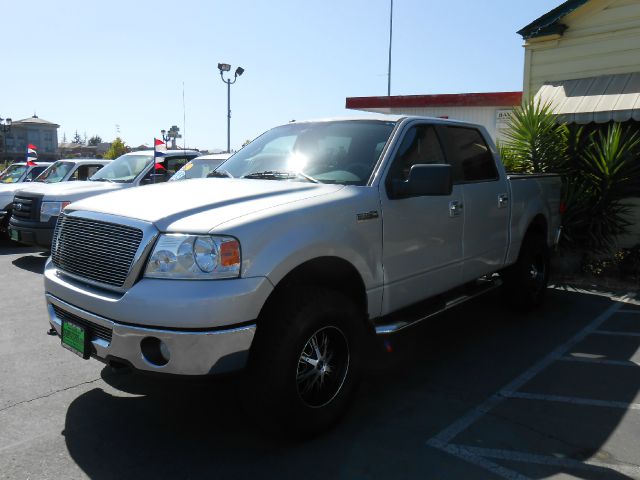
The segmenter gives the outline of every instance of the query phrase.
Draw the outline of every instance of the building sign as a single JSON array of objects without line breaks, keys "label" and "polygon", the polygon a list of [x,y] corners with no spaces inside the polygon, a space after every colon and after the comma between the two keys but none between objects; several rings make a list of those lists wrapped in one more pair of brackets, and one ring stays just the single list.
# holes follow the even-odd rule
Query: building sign
[{"label": "building sign", "polygon": [[508,124],[510,120],[513,110],[510,109],[506,110],[496,110],[496,129],[504,129],[508,128]]}]

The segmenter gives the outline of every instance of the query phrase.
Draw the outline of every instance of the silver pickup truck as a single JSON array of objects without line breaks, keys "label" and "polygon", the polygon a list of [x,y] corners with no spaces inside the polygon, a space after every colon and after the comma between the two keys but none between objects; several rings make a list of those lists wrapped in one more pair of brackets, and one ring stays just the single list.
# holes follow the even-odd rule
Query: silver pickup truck
[{"label": "silver pickup truck", "polygon": [[278,423],[299,432],[319,432],[340,417],[354,394],[363,360],[363,347],[371,332],[386,336],[502,284],[509,299],[521,307],[534,307],[543,300],[549,273],[549,252],[559,234],[560,178],[552,175],[508,177],[494,147],[483,126],[437,119],[410,117],[371,117],[290,123],[268,131],[217,168],[217,178],[196,179],[121,191],[79,201],[66,208],[58,221],[44,278],[50,325],[62,339],[61,345],[84,358],[93,357],[113,365],[128,365],[139,371],[196,376],[226,373],[246,368],[252,398]]}]

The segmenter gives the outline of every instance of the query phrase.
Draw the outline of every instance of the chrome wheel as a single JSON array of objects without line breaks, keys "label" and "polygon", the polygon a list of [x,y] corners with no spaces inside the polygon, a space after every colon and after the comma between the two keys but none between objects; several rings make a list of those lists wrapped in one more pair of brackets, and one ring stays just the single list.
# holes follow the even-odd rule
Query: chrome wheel
[{"label": "chrome wheel", "polygon": [[299,357],[296,374],[296,383],[298,395],[307,406],[314,408],[322,407],[332,401],[340,391],[343,385],[349,369],[350,355],[348,342],[344,333],[337,327],[329,326],[316,331],[306,342]]}]

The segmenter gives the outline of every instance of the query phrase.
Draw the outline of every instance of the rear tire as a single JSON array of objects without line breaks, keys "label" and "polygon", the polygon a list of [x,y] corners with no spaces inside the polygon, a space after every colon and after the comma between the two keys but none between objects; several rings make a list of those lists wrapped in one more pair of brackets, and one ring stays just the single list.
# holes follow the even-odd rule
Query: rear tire
[{"label": "rear tire", "polygon": [[254,408],[268,427],[296,437],[308,437],[326,430],[345,414],[356,391],[360,378],[362,350],[366,334],[363,316],[350,299],[340,293],[325,289],[308,287],[288,290],[260,319],[249,361],[249,371],[247,391]]},{"label": "rear tire", "polygon": [[504,293],[508,302],[515,308],[522,310],[530,310],[541,305],[546,294],[550,270],[550,253],[543,236],[534,234],[526,236],[522,244],[517,262],[503,271],[501,275],[504,282]]}]

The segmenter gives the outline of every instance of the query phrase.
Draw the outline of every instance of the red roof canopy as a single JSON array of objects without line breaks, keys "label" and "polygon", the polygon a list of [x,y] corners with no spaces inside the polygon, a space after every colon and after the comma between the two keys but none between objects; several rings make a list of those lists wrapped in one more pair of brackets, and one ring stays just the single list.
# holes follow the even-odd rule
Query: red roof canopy
[{"label": "red roof canopy", "polygon": [[366,97],[348,97],[346,100],[346,108],[351,109],[382,108],[408,108],[441,107],[471,107],[494,106],[507,106],[511,107],[522,104],[522,92],[490,92],[488,93],[446,94],[428,95],[388,96]]}]

